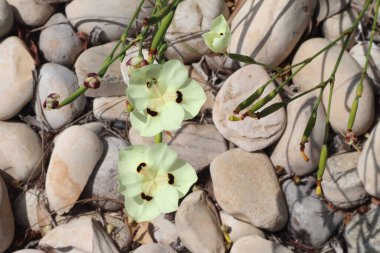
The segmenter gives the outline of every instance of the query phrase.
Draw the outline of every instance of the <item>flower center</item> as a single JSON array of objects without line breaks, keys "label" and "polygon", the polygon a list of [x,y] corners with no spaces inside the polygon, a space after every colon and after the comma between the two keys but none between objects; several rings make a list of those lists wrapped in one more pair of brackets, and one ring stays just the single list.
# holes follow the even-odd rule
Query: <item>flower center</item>
[{"label": "flower center", "polygon": [[141,163],[137,166],[136,170],[139,174],[143,175],[143,190],[141,194],[141,198],[148,201],[152,200],[155,193],[159,188],[167,185],[168,184],[172,185],[173,183],[174,185],[174,177],[171,173],[163,172],[160,171],[156,168],[152,166],[147,165],[144,161],[143,163]]},{"label": "flower center", "polygon": [[[152,116],[157,116],[157,114],[161,112],[164,107],[168,104],[172,102],[176,102],[178,98],[178,92],[176,91],[171,90],[167,89],[166,90],[158,83],[156,79],[150,79],[153,81],[149,81],[147,82],[147,86],[151,91],[151,97],[150,102],[148,108],[149,109],[148,113]],[[156,115],[152,115],[149,111],[157,113]],[[182,102],[182,95],[181,93],[181,99],[180,99]]]}]

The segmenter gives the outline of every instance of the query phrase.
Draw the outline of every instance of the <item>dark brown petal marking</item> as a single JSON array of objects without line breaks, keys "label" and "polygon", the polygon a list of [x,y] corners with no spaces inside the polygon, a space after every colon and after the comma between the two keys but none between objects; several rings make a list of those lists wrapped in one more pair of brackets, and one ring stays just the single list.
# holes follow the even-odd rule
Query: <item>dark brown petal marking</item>
[{"label": "dark brown petal marking", "polygon": [[142,192],[141,194],[141,198],[145,200],[150,201],[154,198],[153,197],[145,194],[145,193]]},{"label": "dark brown petal marking", "polygon": [[137,168],[137,172],[139,173],[142,169],[144,167],[146,167],[146,163],[140,163]]},{"label": "dark brown petal marking", "polygon": [[181,103],[183,99],[183,96],[181,92],[179,91],[176,92],[177,96],[176,101],[177,103]]},{"label": "dark brown petal marking", "polygon": [[148,108],[147,109],[147,113],[153,117],[157,116],[158,114],[158,112],[151,110]]},{"label": "dark brown petal marking", "polygon": [[220,33],[221,36],[225,35],[223,34],[225,33]]},{"label": "dark brown petal marking", "polygon": [[170,173],[168,173],[168,180],[169,178],[168,182],[170,185],[174,184],[174,175],[173,175]]}]

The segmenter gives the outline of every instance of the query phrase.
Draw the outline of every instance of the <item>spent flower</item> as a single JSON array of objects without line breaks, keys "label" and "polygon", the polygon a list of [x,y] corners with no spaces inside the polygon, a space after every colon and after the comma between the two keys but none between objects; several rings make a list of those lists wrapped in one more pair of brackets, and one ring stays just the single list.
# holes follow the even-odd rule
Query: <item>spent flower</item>
[{"label": "spent flower", "polygon": [[60,97],[59,94],[55,93],[52,93],[48,95],[43,104],[43,108],[46,110],[58,109],[59,105],[59,101]]},{"label": "spent flower", "polygon": [[119,190],[125,197],[125,207],[128,214],[135,219],[136,222],[148,221],[154,219],[162,213],[169,213],[177,210],[178,206],[178,200],[183,197],[197,180],[197,176],[195,171],[191,165],[181,160],[177,159],[177,153],[165,144],[162,143],[151,146],[143,145],[137,145],[131,146],[119,153],[118,172]]},{"label": "spent flower", "polygon": [[97,73],[89,73],[83,83],[83,85],[87,88],[94,89],[98,89],[100,87],[101,81],[101,80]]},{"label": "spent flower", "polygon": [[205,43],[209,49],[215,53],[225,53],[227,49],[231,39],[231,32],[228,23],[222,14],[213,20],[210,31],[202,35],[203,38]]},{"label": "spent flower", "polygon": [[178,60],[170,60],[162,65],[160,64],[152,64],[136,70],[132,74],[126,92],[130,102],[133,104],[134,108],[130,115],[131,124],[142,136],[151,137],[165,130],[169,131],[180,129],[183,120],[187,120],[195,117],[206,100],[205,92],[197,81],[188,78],[188,71],[184,65]]}]

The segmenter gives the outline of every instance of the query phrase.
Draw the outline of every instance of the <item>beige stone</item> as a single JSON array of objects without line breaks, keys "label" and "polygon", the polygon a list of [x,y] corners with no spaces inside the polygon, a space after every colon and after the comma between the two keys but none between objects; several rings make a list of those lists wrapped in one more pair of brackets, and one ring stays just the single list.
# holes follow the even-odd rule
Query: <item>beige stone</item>
[{"label": "beige stone", "polygon": [[253,57],[256,61],[275,66],[279,65],[291,52],[298,42],[309,23],[313,13],[316,2],[315,0],[269,0],[261,1],[247,0],[238,11],[231,24],[232,36],[231,43],[229,49],[229,53],[237,53]]},{"label": "beige stone", "polygon": [[13,36],[6,39],[0,43],[0,120],[4,120],[12,118],[14,116],[32,99],[34,87],[33,82],[33,72],[35,69],[34,61],[23,41],[16,37]]},{"label": "beige stone", "polygon": [[223,210],[237,219],[247,222],[256,227],[265,229],[271,231],[278,231],[284,227],[288,219],[288,212],[284,197],[280,187],[272,164],[266,154],[262,153],[249,153],[239,149],[232,149],[216,157],[210,165],[210,171],[216,200]]},{"label": "beige stone", "polygon": [[168,42],[167,58],[172,59],[180,59],[182,62],[187,63],[198,60],[207,53],[208,49],[203,40],[201,35],[210,29],[212,21],[225,10],[225,2],[222,0],[210,0],[206,1],[202,0],[184,0],[178,5],[172,22],[166,34],[166,39]]},{"label": "beige stone", "polygon": [[339,12],[347,6],[350,2],[350,0],[338,0],[340,1],[332,0],[318,0],[317,17],[317,21],[318,23],[326,19],[327,18],[332,16]]},{"label": "beige stone", "polygon": [[37,0],[7,0],[9,4],[13,7],[13,11],[15,16],[15,20],[19,23],[30,26],[40,26],[53,14],[55,10],[54,6],[51,5],[45,1]]},{"label": "beige stone", "polygon": [[22,123],[4,122],[0,121],[0,169],[8,176],[15,180],[25,182],[40,174],[41,166],[40,161],[42,157],[42,149],[40,137],[27,125]]},{"label": "beige stone", "polygon": [[231,253],[248,253],[246,252],[255,253],[292,253],[293,251],[278,243],[263,239],[264,238],[254,235],[250,235],[252,236],[247,236],[240,239],[235,243],[233,245],[231,249]]},{"label": "beige stone", "polygon": [[301,176],[309,174],[318,168],[320,154],[320,150],[323,144],[326,115],[322,104],[319,105],[317,113],[317,119],[313,130],[308,142],[305,145],[305,154],[309,157],[309,161],[305,162],[300,153],[300,142],[306,126],[311,115],[315,103],[317,99],[312,94],[308,94],[288,104],[287,109],[287,125],[284,133],[276,145],[270,158],[275,166],[282,166],[289,172],[293,172],[297,175],[301,175]]},{"label": "beige stone", "polygon": [[182,202],[176,214],[175,221],[178,233],[183,243],[191,252],[214,253],[225,253],[224,239],[220,228],[221,224],[215,207],[211,201],[203,191],[197,191],[188,195]]},{"label": "beige stone", "polygon": [[11,244],[14,236],[15,229],[12,210],[11,207],[6,186],[3,180],[0,175],[0,239],[1,237],[0,244],[0,252],[4,252]]},{"label": "beige stone", "polygon": [[117,120],[126,121],[128,118],[129,113],[127,112],[126,111],[126,105],[127,99],[126,95],[121,97],[103,97],[95,98],[93,102],[93,111],[94,115],[97,119],[106,120]]},{"label": "beige stone", "polygon": [[[331,17],[325,20],[322,27],[322,31],[325,38],[331,41],[332,41],[338,38],[344,31],[352,26],[355,21],[356,17],[357,19],[357,15],[352,9],[348,9]],[[357,33],[355,31],[348,42],[348,48],[351,48],[355,43],[355,37]],[[343,44],[345,39],[343,39],[339,41],[338,40],[337,44]]]},{"label": "beige stone", "polygon": [[[90,48],[83,52],[78,58],[74,66],[75,70],[78,80],[79,85],[83,85],[83,82],[89,73],[95,73],[99,70],[105,59],[113,49],[117,42],[113,42],[102,45]],[[90,89],[85,92],[85,96],[89,97],[116,96],[121,96],[125,94],[126,87],[121,74],[120,65],[119,61],[116,61],[110,65],[106,73],[102,79],[100,87],[97,89]]]},{"label": "beige stone", "polygon": [[366,191],[371,195],[375,197],[380,198],[380,163],[378,155],[380,154],[380,124],[379,122],[372,131],[364,145],[364,147],[359,158],[358,165],[358,172],[360,179],[362,182]]},{"label": "beige stone", "polygon": [[[224,137],[246,151],[252,151],[261,150],[272,144],[279,139],[285,129],[286,123],[286,114],[283,108],[268,116],[260,119],[256,119],[248,117],[241,121],[231,121],[228,119],[238,105],[269,80],[269,76],[261,66],[253,65],[248,65],[233,73],[225,82],[221,89],[217,94],[213,111],[213,121],[217,129]],[[270,83],[265,90],[263,94],[260,98],[262,98],[275,88],[274,83]],[[272,101],[267,104],[268,106],[274,103],[282,101],[280,96],[276,96]],[[244,113],[247,109],[240,112]]]},{"label": "beige stone", "polygon": [[41,121],[51,129],[60,129],[73,121],[83,110],[86,104],[86,100],[83,95],[79,97],[71,103],[57,110],[44,110],[43,105],[46,99],[50,94],[55,93],[59,94],[61,100],[62,100],[70,95],[79,88],[76,76],[70,69],[60,65],[52,63],[48,63],[43,65],[40,71],[37,93],[38,98],[35,100],[34,107],[36,114],[40,121]]},{"label": "beige stone", "polygon": [[55,145],[50,160],[46,178],[45,188],[50,208],[59,214],[63,214],[70,210],[78,199],[88,180],[103,151],[103,143],[94,132],[82,126],[73,126],[64,130],[55,140]]}]

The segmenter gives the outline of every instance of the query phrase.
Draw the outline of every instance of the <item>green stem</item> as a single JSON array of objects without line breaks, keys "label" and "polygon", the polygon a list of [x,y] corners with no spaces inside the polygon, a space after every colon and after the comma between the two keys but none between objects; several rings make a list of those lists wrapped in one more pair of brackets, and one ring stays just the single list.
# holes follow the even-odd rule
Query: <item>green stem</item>
[{"label": "green stem", "polygon": [[362,70],[361,77],[359,83],[356,88],[356,96],[352,104],[350,114],[347,125],[347,131],[350,132],[352,131],[355,121],[360,98],[361,98],[363,90],[363,84],[368,67],[369,63],[369,59],[371,58],[370,52],[371,54],[372,45],[373,43],[376,30],[380,4],[380,0],[376,0],[375,13],[374,20],[372,26],[368,48],[366,54],[366,58],[364,66]]},{"label": "green stem", "polygon": [[125,44],[127,37],[132,26],[135,20],[139,14],[145,1],[146,0],[141,0],[131,19],[123,33],[120,39],[120,42],[121,40],[122,44]]}]

